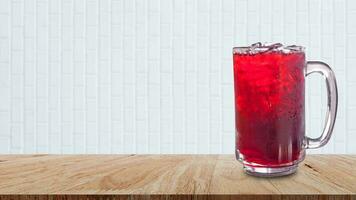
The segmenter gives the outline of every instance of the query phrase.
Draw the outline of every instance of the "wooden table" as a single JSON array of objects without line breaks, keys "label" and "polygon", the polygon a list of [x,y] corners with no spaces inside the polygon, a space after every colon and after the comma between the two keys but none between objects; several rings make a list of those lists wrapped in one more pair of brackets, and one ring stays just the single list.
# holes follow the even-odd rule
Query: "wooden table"
[{"label": "wooden table", "polygon": [[0,199],[17,199],[21,198],[40,199],[54,198],[59,199],[104,198],[108,197],[118,199],[249,199],[356,199],[356,156],[338,155],[308,155],[305,160],[300,166],[296,174],[279,178],[256,178],[243,173],[241,164],[235,160],[234,155],[1,155],[0,160]]}]

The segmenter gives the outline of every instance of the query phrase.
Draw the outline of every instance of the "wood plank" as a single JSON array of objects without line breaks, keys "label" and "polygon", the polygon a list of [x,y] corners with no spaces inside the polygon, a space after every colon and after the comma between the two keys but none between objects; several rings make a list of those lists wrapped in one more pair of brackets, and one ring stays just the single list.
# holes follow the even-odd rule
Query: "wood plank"
[{"label": "wood plank", "polygon": [[305,161],[301,163],[296,174],[278,178],[261,178],[253,177],[243,173],[241,164],[231,155],[1,155],[0,160],[0,197],[13,199],[30,198],[59,198],[63,199],[88,198],[106,198],[125,199],[129,198],[146,199],[229,199],[233,198],[272,199],[293,199],[297,198],[314,199],[337,199],[341,198],[354,199],[356,194],[356,155],[308,155]]}]

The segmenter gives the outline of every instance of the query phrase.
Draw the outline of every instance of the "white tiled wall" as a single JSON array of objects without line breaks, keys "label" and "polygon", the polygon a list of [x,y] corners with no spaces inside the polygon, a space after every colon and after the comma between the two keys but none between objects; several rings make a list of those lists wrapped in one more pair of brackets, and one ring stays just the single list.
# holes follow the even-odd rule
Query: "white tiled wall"
[{"label": "white tiled wall", "polygon": [[[0,153],[234,153],[234,121],[232,59],[232,47],[250,44],[259,41],[306,45],[309,59],[321,60],[330,64],[336,72],[339,88],[339,112],[334,134],[330,143],[322,149],[313,152],[332,153],[356,153],[356,44],[356,1],[352,0],[142,0],[0,0]],[[316,75],[307,79],[307,127],[309,135],[318,136],[321,131],[326,104],[325,85],[321,78]]]}]

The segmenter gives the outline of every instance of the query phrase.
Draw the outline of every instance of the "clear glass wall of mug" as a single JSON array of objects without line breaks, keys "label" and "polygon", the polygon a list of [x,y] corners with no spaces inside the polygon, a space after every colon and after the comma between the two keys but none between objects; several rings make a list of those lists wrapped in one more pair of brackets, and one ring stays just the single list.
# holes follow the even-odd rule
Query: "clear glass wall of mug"
[{"label": "clear glass wall of mug", "polygon": [[[262,45],[260,42],[247,47],[235,47],[233,50],[235,101],[236,125],[236,157],[243,163],[244,169],[248,174],[260,176],[278,176],[290,174],[295,172],[299,163],[305,158],[305,149],[312,148],[317,148],[326,144],[330,138],[335,121],[337,110],[337,89],[336,80],[333,72],[327,64],[317,61],[310,61],[306,62],[305,58],[304,47],[298,46],[284,46],[281,44]],[[320,137],[315,139],[305,136],[305,76],[315,72],[319,73],[325,77],[328,95],[328,110],[324,130]]]}]

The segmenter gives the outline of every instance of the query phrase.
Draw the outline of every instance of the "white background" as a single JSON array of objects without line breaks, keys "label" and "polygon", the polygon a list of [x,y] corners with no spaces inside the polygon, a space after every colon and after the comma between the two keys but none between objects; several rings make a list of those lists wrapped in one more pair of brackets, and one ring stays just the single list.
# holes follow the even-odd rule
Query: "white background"
[{"label": "white background", "polygon": [[[306,46],[308,59],[326,61],[335,70],[339,88],[339,111],[333,137],[327,146],[314,152],[327,153],[356,153],[356,0],[288,0],[101,0],[0,0],[0,153],[234,153],[234,114],[232,60],[232,47],[246,45],[260,41],[279,42]],[[314,75],[307,80],[307,113],[306,120],[308,135],[318,136],[322,129],[326,104],[325,85],[320,76]]]}]

